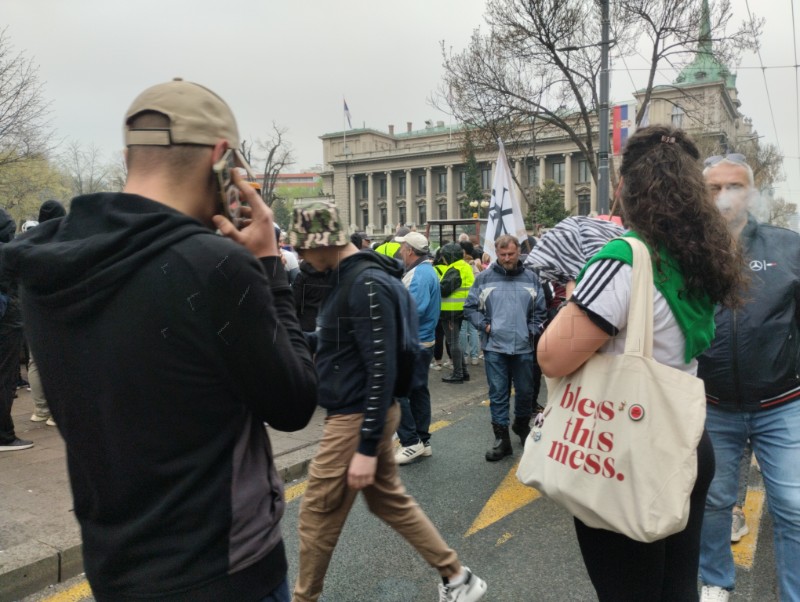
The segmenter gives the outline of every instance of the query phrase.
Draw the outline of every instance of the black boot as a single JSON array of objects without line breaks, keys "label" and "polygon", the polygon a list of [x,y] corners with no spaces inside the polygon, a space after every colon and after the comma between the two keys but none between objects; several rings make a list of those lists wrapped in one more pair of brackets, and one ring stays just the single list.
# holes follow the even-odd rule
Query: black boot
[{"label": "black boot", "polygon": [[494,443],[491,449],[486,452],[485,457],[487,461],[494,462],[512,454],[509,431],[508,427],[492,423],[495,439]]},{"label": "black boot", "polygon": [[526,439],[531,430],[530,423],[531,416],[525,417],[515,417],[511,430],[520,437],[520,444],[524,447]]}]

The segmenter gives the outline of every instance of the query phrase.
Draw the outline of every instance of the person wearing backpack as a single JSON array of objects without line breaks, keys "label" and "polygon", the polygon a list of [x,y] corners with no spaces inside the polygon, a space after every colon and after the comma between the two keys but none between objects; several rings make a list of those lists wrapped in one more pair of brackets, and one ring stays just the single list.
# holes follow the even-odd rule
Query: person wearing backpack
[{"label": "person wearing backpack", "polygon": [[298,527],[300,541],[298,574],[293,598],[294,602],[311,602],[319,599],[330,560],[346,519],[359,491],[363,491],[369,510],[402,535],[442,577],[439,600],[465,602],[480,600],[486,591],[486,583],[465,568],[400,481],[392,437],[399,424],[400,410],[394,398],[407,395],[411,378],[397,374],[405,370],[402,351],[417,341],[417,311],[400,279],[403,268],[393,259],[368,250],[359,251],[349,240],[333,203],[323,202],[295,209],[289,231],[290,243],[315,270],[329,273],[328,280],[333,286],[318,315],[317,330],[308,340],[315,348],[319,385],[317,403],[328,411],[319,450],[309,466],[308,485],[300,508]]}]

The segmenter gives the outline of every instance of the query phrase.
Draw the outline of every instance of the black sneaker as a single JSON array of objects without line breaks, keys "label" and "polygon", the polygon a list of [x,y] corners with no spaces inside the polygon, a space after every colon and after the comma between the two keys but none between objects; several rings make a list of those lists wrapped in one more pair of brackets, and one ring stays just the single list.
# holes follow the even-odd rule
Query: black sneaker
[{"label": "black sneaker", "polygon": [[30,391],[30,385],[28,381],[23,378],[20,378],[16,385],[16,389],[26,388]]},{"label": "black sneaker", "polygon": [[14,451],[28,449],[33,447],[33,441],[23,440],[16,438],[15,440],[9,443],[0,444],[0,452],[7,451]]},{"label": "black sneaker", "polygon": [[466,382],[469,381],[470,381],[470,374],[465,372],[463,374],[462,380]]}]

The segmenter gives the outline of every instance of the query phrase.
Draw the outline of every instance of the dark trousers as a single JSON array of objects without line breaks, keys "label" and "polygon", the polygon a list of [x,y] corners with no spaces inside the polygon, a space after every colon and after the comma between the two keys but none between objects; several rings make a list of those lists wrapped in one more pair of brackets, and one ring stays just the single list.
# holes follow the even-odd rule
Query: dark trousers
[{"label": "dark trousers", "polygon": [[403,447],[408,447],[421,442],[426,444],[430,438],[429,430],[431,419],[431,401],[428,383],[429,367],[433,353],[433,346],[425,348],[421,348],[416,355],[415,362],[412,388],[407,398],[398,398],[401,414],[400,423],[397,430],[398,436]]},{"label": "dark trousers", "polygon": [[463,351],[460,346],[460,331],[463,318],[463,314],[452,312],[451,316],[444,313],[441,321],[444,329],[445,338],[450,356],[452,360],[453,368],[452,376],[456,378],[462,378],[467,371]]},{"label": "dark trousers", "polygon": [[606,530],[590,528],[575,518],[576,532],[584,562],[600,602],[612,601],[616,602],[637,601],[686,602],[698,600],[698,577],[701,530],[706,496],[715,470],[713,449],[708,434],[704,431],[698,449],[698,473],[695,485],[690,497],[690,513],[687,527],[682,531],[659,541],[648,543],[637,542],[623,535]]},{"label": "dark trousers", "polygon": [[[437,323],[435,331],[435,336],[434,353],[433,357],[435,361],[440,362],[443,358],[445,347],[445,334],[443,322],[441,318]],[[449,343],[446,344],[448,357],[451,357],[451,355]]]},{"label": "dark trousers", "polygon": [[0,444],[7,444],[13,442],[16,438],[14,424],[11,415],[11,411],[20,369],[20,357],[22,341],[22,328],[8,328],[0,323]]}]

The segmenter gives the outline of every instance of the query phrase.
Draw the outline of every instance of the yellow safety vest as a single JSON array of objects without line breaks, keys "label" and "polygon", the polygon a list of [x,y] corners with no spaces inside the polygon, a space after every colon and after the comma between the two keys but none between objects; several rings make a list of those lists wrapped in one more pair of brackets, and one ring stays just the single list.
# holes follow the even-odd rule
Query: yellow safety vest
[{"label": "yellow safety vest", "polygon": [[391,241],[382,244],[375,249],[376,252],[393,258],[398,251],[401,245],[401,243]]},{"label": "yellow safety vest", "polygon": [[442,311],[461,311],[468,294],[469,290],[473,283],[475,278],[471,266],[462,259],[460,259],[444,267],[446,271],[453,268],[458,270],[461,278],[461,287],[453,292],[449,297],[442,299],[441,308]]}]

